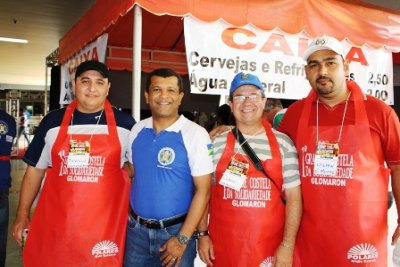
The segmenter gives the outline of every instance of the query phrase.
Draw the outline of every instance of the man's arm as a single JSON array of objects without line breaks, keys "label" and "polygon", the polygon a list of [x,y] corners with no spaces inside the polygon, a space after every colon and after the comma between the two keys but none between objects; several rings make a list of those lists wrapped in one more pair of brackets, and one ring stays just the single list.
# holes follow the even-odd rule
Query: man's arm
[{"label": "man's arm", "polygon": [[[198,238],[198,253],[201,260],[209,266],[213,266],[213,262],[211,261],[215,260],[214,250],[211,237],[207,235]],[[206,209],[197,228],[199,232],[208,232],[209,210],[209,205],[207,205]]]},{"label": "man's arm", "polygon": [[16,218],[13,225],[12,230],[13,236],[17,243],[21,246],[21,236],[23,229],[29,225],[30,219],[30,212],[32,204],[40,188],[42,180],[44,176],[46,169],[41,169],[28,165],[22,181],[19,202],[16,214]]},{"label": "man's arm", "polygon": [[[184,235],[190,238],[193,234],[199,223],[204,213],[210,197],[211,173],[206,175],[193,177],[195,188],[194,196],[191,203],[187,216],[180,230],[180,234]],[[187,246],[180,244],[177,238],[173,237],[166,242],[161,248],[160,251],[164,253],[161,258],[161,261],[163,265],[171,266],[174,262],[172,259],[176,259],[176,266],[179,266],[180,261],[183,254]]]},{"label": "man's arm", "polygon": [[392,245],[394,245],[399,237],[400,235],[400,225],[399,227],[400,217],[400,165],[388,165],[391,170],[391,182],[393,194],[395,200],[397,211],[398,217],[397,222],[397,226],[392,236]]},{"label": "man's arm", "polygon": [[227,131],[228,131],[232,130],[234,126],[230,125],[220,125],[210,131],[209,134],[209,135],[212,141],[213,140],[217,137],[221,135],[223,133]]},{"label": "man's arm", "polygon": [[134,169],[133,164],[127,161],[127,162],[124,163],[123,168],[127,173],[129,178],[132,179],[132,178],[134,174]]},{"label": "man's arm", "polygon": [[285,189],[286,198],[285,217],[285,223],[284,230],[283,239],[275,254],[277,267],[282,266],[291,266],[293,259],[293,255],[296,238],[301,219],[303,207],[302,200],[301,190],[301,186],[299,185],[292,188]]}]

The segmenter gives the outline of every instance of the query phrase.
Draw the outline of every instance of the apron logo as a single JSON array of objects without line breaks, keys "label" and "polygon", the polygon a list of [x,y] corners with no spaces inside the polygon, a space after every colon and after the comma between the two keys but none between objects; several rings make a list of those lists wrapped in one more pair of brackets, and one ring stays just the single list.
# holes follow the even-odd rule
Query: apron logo
[{"label": "apron logo", "polygon": [[8,131],[8,127],[6,123],[4,121],[0,121],[0,135],[5,135]]},{"label": "apron logo", "polygon": [[376,262],[376,261],[378,257],[378,251],[374,245],[366,243],[362,243],[354,246],[348,251],[347,256],[348,260],[349,260],[353,263],[367,263]]},{"label": "apron logo", "polygon": [[174,161],[175,157],[175,153],[173,149],[169,147],[165,147],[161,149],[158,154],[158,161],[161,165],[165,166],[169,165]]},{"label": "apron logo", "polygon": [[96,258],[102,258],[107,257],[116,256],[119,252],[118,246],[114,242],[107,240],[105,240],[98,243],[93,247],[92,251],[92,255]]},{"label": "apron logo", "polygon": [[273,265],[273,257],[267,257],[266,259],[262,261],[262,263],[258,266],[261,267],[272,267]]}]

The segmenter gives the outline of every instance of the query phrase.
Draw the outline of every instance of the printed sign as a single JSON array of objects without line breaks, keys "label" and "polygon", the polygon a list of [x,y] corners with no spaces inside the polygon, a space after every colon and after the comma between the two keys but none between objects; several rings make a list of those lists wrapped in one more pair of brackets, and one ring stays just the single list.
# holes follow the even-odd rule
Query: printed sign
[{"label": "printed sign", "polygon": [[64,63],[61,67],[61,82],[60,89],[61,87],[59,104],[69,104],[74,98],[72,90],[72,83],[76,70],[80,63],[89,60],[97,60],[104,63],[105,62],[106,50],[107,46],[108,34],[104,34],[88,45],[77,54]]},{"label": "printed sign", "polygon": [[[309,95],[310,85],[307,80],[304,68],[305,62],[302,57],[312,39],[304,33],[294,34],[286,33],[278,29],[268,30],[262,30],[250,25],[237,27],[220,20],[210,23],[200,21],[187,15],[184,20],[186,52],[191,88],[191,93],[204,94],[228,95],[230,84],[234,76],[241,71],[254,74],[259,77],[265,88],[267,97],[285,99],[299,99]],[[352,44],[346,40],[342,40],[346,57],[350,62],[350,73],[348,78],[357,82],[366,94],[372,95],[384,101],[388,104],[393,104],[393,74],[392,53],[384,48],[377,49],[371,48],[366,45],[360,47]]]}]

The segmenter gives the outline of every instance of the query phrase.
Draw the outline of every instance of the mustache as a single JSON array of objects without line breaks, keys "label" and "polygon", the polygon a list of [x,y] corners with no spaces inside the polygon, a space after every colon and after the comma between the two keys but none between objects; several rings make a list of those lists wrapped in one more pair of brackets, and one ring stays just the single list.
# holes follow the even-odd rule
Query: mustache
[{"label": "mustache", "polygon": [[320,82],[320,80],[323,80],[321,79],[326,80],[332,81],[329,77],[325,76],[319,76],[316,80],[316,82]]}]

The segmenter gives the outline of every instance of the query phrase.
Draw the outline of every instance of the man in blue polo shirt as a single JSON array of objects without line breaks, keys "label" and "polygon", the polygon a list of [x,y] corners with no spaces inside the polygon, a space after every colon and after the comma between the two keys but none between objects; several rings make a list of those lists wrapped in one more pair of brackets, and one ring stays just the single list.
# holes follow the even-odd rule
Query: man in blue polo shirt
[{"label": "man in blue polo shirt", "polygon": [[11,185],[11,177],[10,173],[11,171],[10,156],[12,148],[13,141],[16,135],[16,124],[15,120],[12,116],[1,110],[0,111],[0,267],[5,265],[6,252],[6,248],[8,232],[9,210],[9,202],[8,198],[9,194],[9,188]]},{"label": "man in blue polo shirt", "polygon": [[178,110],[184,94],[181,77],[174,71],[170,69],[158,69],[149,74],[146,86],[145,97],[153,116],[136,124],[132,129],[130,137],[131,145],[131,154],[129,158],[135,168],[130,197],[131,210],[128,226],[124,267],[153,266],[193,266],[196,253],[196,241],[193,235],[207,205],[210,193],[211,175],[213,171],[211,142],[205,129],[178,114]]}]

